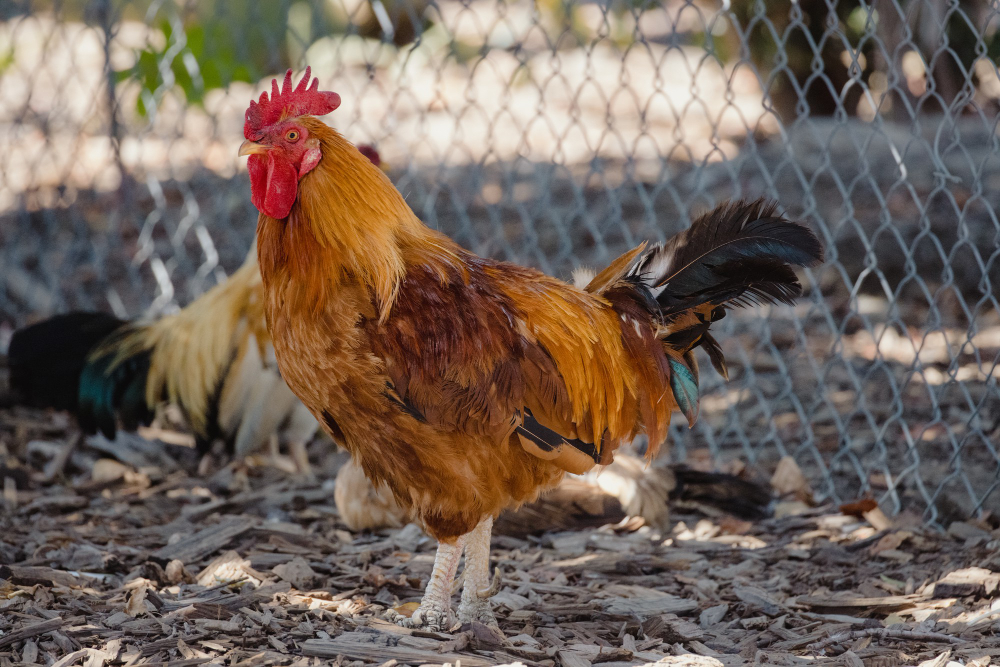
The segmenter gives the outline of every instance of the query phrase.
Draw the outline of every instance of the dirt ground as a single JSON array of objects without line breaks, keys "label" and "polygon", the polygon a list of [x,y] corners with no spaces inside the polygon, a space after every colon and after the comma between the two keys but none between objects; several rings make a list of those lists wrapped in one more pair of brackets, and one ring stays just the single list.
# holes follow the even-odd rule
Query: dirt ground
[{"label": "dirt ground", "polygon": [[176,434],[158,433],[174,445],[127,436],[112,443],[94,437],[69,450],[73,430],[65,417],[18,409],[0,409],[0,449],[4,507],[0,524],[0,665],[320,665],[549,665],[566,667],[644,665],[986,665],[1000,650],[1000,530],[994,518],[952,523],[946,532],[934,532],[906,512],[890,520],[870,500],[847,507],[809,507],[807,486],[787,473],[773,483],[789,492],[775,507],[776,517],[756,523],[675,513],[672,531],[664,535],[636,523],[522,539],[498,534],[493,541],[493,562],[503,573],[503,589],[494,599],[503,639],[481,626],[463,627],[448,635],[404,630],[379,619],[385,609],[418,599],[431,571],[434,544],[415,526],[369,534],[350,534],[338,518],[330,478],[343,457],[321,441],[311,446],[320,481],[305,482],[274,466],[206,466]]}]

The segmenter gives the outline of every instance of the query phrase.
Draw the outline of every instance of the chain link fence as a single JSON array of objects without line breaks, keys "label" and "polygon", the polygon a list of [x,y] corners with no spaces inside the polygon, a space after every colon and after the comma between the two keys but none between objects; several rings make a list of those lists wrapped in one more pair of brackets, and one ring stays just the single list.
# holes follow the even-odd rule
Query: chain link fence
[{"label": "chain link fence", "polygon": [[299,0],[292,2],[135,0],[10,1],[0,8],[0,317],[8,328],[72,307],[151,317],[179,308],[238,267],[250,245],[256,220],[244,167],[236,157],[246,103],[287,67],[311,66],[325,87],[341,93],[344,105],[327,119],[355,142],[376,144],[398,187],[421,217],[479,254],[531,264],[565,278],[580,263],[597,267],[644,239],[661,240],[686,226],[694,215],[727,198],[768,196],[821,232],[830,261],[805,275],[808,290],[798,305],[733,314],[718,335],[732,364],[729,384],[705,371],[701,421],[692,431],[677,424],[671,435],[677,458],[742,460],[767,473],[785,456],[795,457],[818,498],[837,502],[871,495],[890,511],[907,511],[935,523],[1000,509],[1000,393],[997,386],[1000,327],[994,284],[1000,284],[1000,144],[996,133],[1000,113],[1000,11],[996,0],[623,1],[515,3],[498,0]]}]

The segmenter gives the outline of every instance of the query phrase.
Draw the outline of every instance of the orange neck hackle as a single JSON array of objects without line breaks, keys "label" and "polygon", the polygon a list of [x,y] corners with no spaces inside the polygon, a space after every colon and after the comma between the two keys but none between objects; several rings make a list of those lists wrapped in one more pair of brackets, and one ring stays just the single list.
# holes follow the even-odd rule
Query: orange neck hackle
[{"label": "orange neck hackle", "polygon": [[298,197],[287,218],[278,221],[261,213],[258,226],[261,269],[265,282],[282,270],[303,287],[302,297],[314,310],[324,302],[329,289],[334,289],[343,281],[358,281],[372,292],[381,317],[388,313],[405,270],[401,247],[405,239],[428,232],[384,173],[339,133],[315,118],[302,116],[301,121],[320,142],[322,157],[316,168],[302,178],[299,184]]}]

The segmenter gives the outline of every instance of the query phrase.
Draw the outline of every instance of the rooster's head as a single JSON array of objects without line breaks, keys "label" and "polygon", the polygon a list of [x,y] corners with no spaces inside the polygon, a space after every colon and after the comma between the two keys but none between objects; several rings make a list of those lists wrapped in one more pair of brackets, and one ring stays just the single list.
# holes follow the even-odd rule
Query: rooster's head
[{"label": "rooster's head", "polygon": [[287,217],[296,199],[299,180],[318,164],[322,156],[319,139],[313,136],[301,121],[302,116],[318,116],[330,113],[340,105],[340,96],[334,92],[318,90],[318,79],[309,84],[311,74],[308,66],[301,81],[293,89],[291,69],[287,71],[280,91],[276,80],[272,80],[271,94],[263,92],[258,101],[251,101],[245,117],[244,135],[246,139],[239,149],[239,156],[249,155],[248,168],[251,180],[252,202],[257,209],[269,217],[280,219]]}]

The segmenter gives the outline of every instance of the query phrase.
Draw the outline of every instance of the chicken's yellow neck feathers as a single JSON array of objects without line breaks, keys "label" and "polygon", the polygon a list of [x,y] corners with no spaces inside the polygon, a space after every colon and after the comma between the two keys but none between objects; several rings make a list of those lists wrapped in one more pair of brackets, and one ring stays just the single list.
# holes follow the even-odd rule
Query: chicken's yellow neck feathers
[{"label": "chicken's yellow neck feathers", "polygon": [[119,345],[118,363],[144,349],[152,350],[146,388],[147,405],[157,405],[162,399],[183,405],[192,428],[199,434],[207,434],[209,427],[209,403],[220,388],[225,392],[227,368],[244,357],[248,344],[258,344],[262,357],[270,339],[263,322],[263,305],[261,301],[261,280],[256,258],[256,251],[252,248],[242,266],[223,283],[211,289],[178,313],[164,317],[147,325],[134,328]]},{"label": "chicken's yellow neck feathers", "polygon": [[[255,344],[262,350],[269,344],[270,338],[264,325],[263,306],[261,299],[260,275],[253,247],[242,266],[222,284],[209,290],[179,313],[161,319],[150,326],[149,337],[153,351],[147,384],[147,401],[152,406],[165,391],[168,400],[185,406],[192,427],[199,433],[206,433],[209,426],[209,403],[220,389],[224,392],[228,390],[227,374],[232,364],[237,363],[246,355],[248,345]],[[225,415],[217,415],[215,419],[222,419]]]}]

